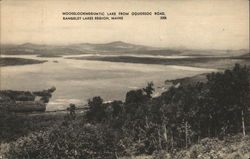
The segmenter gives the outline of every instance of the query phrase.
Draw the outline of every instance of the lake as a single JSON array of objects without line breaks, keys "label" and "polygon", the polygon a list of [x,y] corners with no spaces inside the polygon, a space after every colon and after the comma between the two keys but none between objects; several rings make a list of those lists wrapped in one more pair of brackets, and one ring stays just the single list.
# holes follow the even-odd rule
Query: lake
[{"label": "lake", "polygon": [[47,111],[66,109],[70,103],[74,103],[78,106],[86,104],[88,99],[97,96],[101,96],[105,101],[116,100],[125,100],[126,92],[132,89],[142,88],[146,86],[148,82],[153,81],[156,89],[156,95],[160,94],[165,86],[163,81],[197,75],[198,74],[215,71],[216,70],[210,69],[169,65],[138,64],[126,63],[81,60],[67,59],[62,57],[50,58],[36,57],[35,55],[5,56],[1,57],[16,57],[43,60],[48,60],[48,62],[39,64],[16,66],[0,67],[1,75],[1,89],[36,91],[47,89],[55,85],[56,89],[46,108]]}]

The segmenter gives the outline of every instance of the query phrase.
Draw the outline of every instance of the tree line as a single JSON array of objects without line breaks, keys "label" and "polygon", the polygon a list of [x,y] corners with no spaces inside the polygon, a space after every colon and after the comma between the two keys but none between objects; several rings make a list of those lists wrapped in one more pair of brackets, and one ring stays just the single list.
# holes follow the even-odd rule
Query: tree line
[{"label": "tree line", "polygon": [[88,101],[89,109],[86,115],[88,122],[95,123],[103,123],[115,128],[122,130],[124,135],[126,135],[134,142],[141,146],[138,150],[144,153],[150,153],[162,149],[171,151],[177,149],[187,147],[194,143],[199,143],[202,138],[211,137],[223,138],[223,137],[241,132],[244,136],[246,133],[246,123],[249,123],[249,119],[246,118],[250,105],[250,71],[248,67],[236,64],[233,69],[222,72],[215,72],[207,74],[207,81],[178,87],[173,86],[159,97],[152,98],[152,94],[154,90],[152,81],[144,88],[127,92],[125,102],[119,101],[114,101],[110,103],[103,103],[102,97],[95,97]]},{"label": "tree line", "polygon": [[[36,159],[49,158],[59,158],[66,159],[70,158],[79,159],[97,158],[104,159],[118,159],[120,156],[157,153],[162,150],[171,153],[172,156],[176,156],[176,151],[187,148],[196,143],[204,143],[205,138],[226,138],[232,135],[241,133],[244,136],[247,132],[247,126],[250,122],[249,116],[250,102],[250,68],[236,64],[233,69],[222,72],[211,73],[207,74],[206,81],[188,85],[174,85],[157,97],[152,97],[154,90],[154,85],[151,81],[145,88],[129,91],[126,95],[125,101],[114,101],[107,103],[99,96],[94,97],[88,101],[89,108],[85,114],[77,114],[75,105],[71,104],[68,109],[69,113],[65,116],[63,120],[57,123],[43,131],[37,131],[19,139],[10,145],[9,152],[6,153],[7,158],[32,158]],[[196,153],[193,158],[198,158]],[[54,120],[48,120],[49,123]]]}]

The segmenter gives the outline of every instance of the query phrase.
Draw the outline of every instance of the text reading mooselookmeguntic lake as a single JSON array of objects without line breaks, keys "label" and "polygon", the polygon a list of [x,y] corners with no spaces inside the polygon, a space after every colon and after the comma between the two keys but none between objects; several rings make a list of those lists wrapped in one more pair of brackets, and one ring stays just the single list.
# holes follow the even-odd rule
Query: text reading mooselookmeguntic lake
[{"label": "text reading mooselookmeguntic lake", "polygon": [[123,11],[117,12],[84,12],[78,11],[80,12],[70,11],[69,12],[65,11],[67,12],[62,12],[62,19],[65,20],[87,20],[91,21],[110,20],[124,20],[128,17],[138,18],[139,17],[153,17],[162,20],[167,20],[167,17],[165,12],[161,11],[153,11],[155,12],[149,11],[143,11],[121,12]]}]

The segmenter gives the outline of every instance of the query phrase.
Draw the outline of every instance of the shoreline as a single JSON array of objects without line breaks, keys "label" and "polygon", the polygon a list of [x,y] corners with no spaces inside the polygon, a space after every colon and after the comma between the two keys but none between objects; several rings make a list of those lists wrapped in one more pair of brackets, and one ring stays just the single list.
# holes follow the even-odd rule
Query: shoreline
[{"label": "shoreline", "polygon": [[195,67],[211,69],[219,69],[223,70],[228,68],[236,63],[246,64],[246,65],[250,62],[250,58],[246,57],[200,57],[180,58],[165,58],[153,57],[155,58],[149,57],[145,57],[125,56],[121,56],[117,55],[119,56],[98,56],[78,57],[67,57],[67,59],[81,60],[98,61],[113,62],[128,63],[143,64],[147,64],[168,65],[174,65],[178,66]]},{"label": "shoreline", "polygon": [[[182,85],[195,84],[193,83],[201,82],[205,82],[207,80],[206,77],[207,74],[213,72],[221,71],[230,68],[225,65],[224,64],[224,69],[215,69],[217,70],[210,68],[205,68],[211,70],[207,73],[200,73],[196,75],[188,77],[178,78],[170,80],[166,80],[166,77],[162,84],[163,85],[161,89],[163,90],[161,91],[154,92],[160,95],[163,92],[167,91],[167,87],[173,85],[175,85],[179,83]],[[186,66],[180,65],[177,63],[174,65],[165,65],[163,66],[182,67],[187,67],[189,70],[189,67],[192,68],[192,67],[197,68],[206,69],[202,67],[193,66]],[[55,113],[57,112],[66,111],[66,109],[59,109],[57,110],[56,110],[51,111]],[[40,60],[31,59],[30,60],[38,61]],[[188,61],[190,60],[188,59],[184,59]],[[230,65],[231,68],[234,65]],[[211,65],[213,65],[209,63],[209,62],[207,63]],[[50,111],[45,111],[48,112],[52,112]],[[138,64],[142,64],[142,63],[138,63]],[[160,65],[162,64],[158,64],[156,65]],[[171,81],[171,85],[169,85],[170,83]],[[143,63],[143,64],[147,64],[145,63]],[[159,86],[160,89],[161,86]],[[157,86],[154,87],[156,87],[158,88]],[[44,62],[46,62],[45,60]],[[40,61],[39,63],[41,63]],[[25,65],[24,63],[23,65]],[[154,65],[153,63],[152,65]]]},{"label": "shoreline", "polygon": [[0,60],[0,67],[13,66],[20,66],[34,64],[39,64],[44,63],[49,61],[46,60],[41,60],[29,59],[25,58],[13,57],[1,57]]}]

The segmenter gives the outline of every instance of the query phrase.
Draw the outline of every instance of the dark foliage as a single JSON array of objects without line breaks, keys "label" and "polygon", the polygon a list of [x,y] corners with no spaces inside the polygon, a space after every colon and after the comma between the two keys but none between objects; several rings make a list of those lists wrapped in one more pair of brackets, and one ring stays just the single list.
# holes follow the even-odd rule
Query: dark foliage
[{"label": "dark foliage", "polygon": [[[236,64],[232,70],[227,70],[223,72],[212,73],[207,76],[207,82],[203,83],[199,82],[195,84],[176,87],[171,87],[159,97],[152,98],[153,88],[153,83],[149,83],[145,88],[129,91],[126,95],[126,99],[124,103],[120,101],[114,101],[106,104],[101,97],[95,97],[89,100],[89,109],[84,117],[65,118],[63,123],[47,131],[33,134],[27,137],[21,138],[17,143],[13,144],[8,154],[9,158],[108,158],[110,159],[125,155],[146,153],[150,154],[161,151],[174,153],[178,150],[189,147],[196,143],[204,144],[204,138],[210,137],[225,138],[229,135],[240,133],[244,135],[250,122],[248,117],[250,102],[250,69]],[[200,152],[192,151],[191,157],[195,158]],[[209,140],[208,145],[201,148],[210,146],[215,140]],[[75,109],[73,106],[68,109],[73,112]]]},{"label": "dark foliage", "polygon": [[80,121],[72,120],[74,121],[65,121],[62,125],[54,127],[47,131],[34,133],[29,135],[26,137],[19,138],[16,142],[12,144],[8,153],[6,154],[7,158],[12,159],[20,158],[21,159],[42,159],[46,158],[55,159],[87,159],[91,158],[100,159],[113,159],[117,158],[118,152],[124,151],[122,147],[119,142],[119,132],[112,129],[104,126],[98,125],[85,124]]},{"label": "dark foliage", "polygon": [[[158,98],[150,98],[153,90],[153,83],[149,83],[146,88],[136,90],[132,90],[127,93],[125,103],[119,103],[119,109],[115,109],[113,104],[101,104],[101,102],[93,105],[94,98],[89,106],[97,109],[90,109],[88,118],[100,122],[110,125],[123,130],[127,137],[132,139],[133,143],[138,143],[137,152],[142,153],[151,153],[157,150],[172,150],[190,146],[191,144],[199,142],[202,138],[209,137],[217,137],[222,138],[228,135],[234,134],[245,131],[243,127],[249,124],[249,119],[245,117],[248,112],[250,103],[250,70],[246,67],[242,67],[238,64],[231,70],[226,70],[223,72],[212,73],[207,75],[207,82],[203,83],[199,82],[195,84],[176,87],[172,87]],[[111,116],[107,114],[114,114]]]}]

